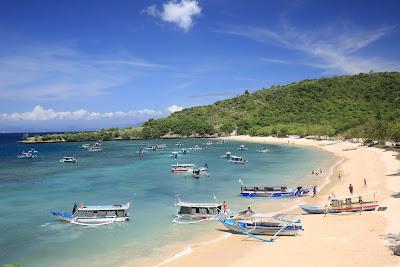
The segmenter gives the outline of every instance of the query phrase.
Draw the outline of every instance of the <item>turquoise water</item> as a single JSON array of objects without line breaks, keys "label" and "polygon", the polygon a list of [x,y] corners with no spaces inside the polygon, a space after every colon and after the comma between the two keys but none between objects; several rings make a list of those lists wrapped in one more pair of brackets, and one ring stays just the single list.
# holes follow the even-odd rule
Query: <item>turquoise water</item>
[{"label": "turquoise water", "polygon": [[[312,169],[323,168],[333,161],[332,156],[318,150],[280,145],[265,145],[271,152],[260,154],[255,151],[261,146],[257,144],[246,144],[248,151],[239,151],[235,149],[241,144],[236,142],[228,142],[224,144],[214,144],[203,150],[193,152],[180,158],[179,163],[208,164],[210,176],[197,179],[180,174],[171,174],[168,170],[175,161],[169,157],[170,152],[179,149],[174,145],[178,140],[157,140],[148,143],[155,144],[166,143],[168,147],[165,151],[150,152],[143,155],[135,153],[139,148],[149,144],[145,141],[131,141],[103,142],[103,152],[89,152],[81,148],[81,143],[43,144],[34,146],[39,151],[39,158],[32,160],[17,160],[16,155],[24,149],[29,149],[33,146],[17,144],[13,138],[4,139],[0,137],[0,234],[0,265],[7,263],[20,263],[25,266],[109,266],[122,264],[128,261],[147,256],[158,255],[164,245],[193,239],[211,227],[207,225],[178,225],[171,223],[175,213],[176,194],[180,194],[185,201],[213,202],[213,194],[220,200],[227,200],[232,210],[242,210],[255,201],[265,203],[266,207],[280,204],[275,200],[249,200],[239,196],[240,186],[237,179],[241,177],[247,183],[296,186],[321,183],[316,176],[309,174]],[[59,222],[50,214],[50,210],[59,210],[70,211],[74,202],[82,202],[88,205],[102,205],[122,203],[129,199],[133,205],[129,211],[132,218],[130,222],[90,228]],[[228,150],[249,159],[249,163],[245,165],[235,165],[219,157]],[[74,156],[78,159],[78,164],[64,164],[57,162],[65,155]],[[187,148],[198,144],[205,148],[201,139],[180,140]]]}]

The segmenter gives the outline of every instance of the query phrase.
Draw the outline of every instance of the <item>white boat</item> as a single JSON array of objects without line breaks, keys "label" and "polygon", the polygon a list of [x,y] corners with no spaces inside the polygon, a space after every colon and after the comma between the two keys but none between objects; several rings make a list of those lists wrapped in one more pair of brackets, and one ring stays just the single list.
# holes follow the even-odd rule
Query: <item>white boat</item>
[{"label": "white boat", "polygon": [[246,148],[243,144],[239,146],[240,147],[236,149],[243,151],[244,150],[248,150],[248,148]]},{"label": "white boat", "polygon": [[219,156],[223,158],[230,159],[232,155],[232,153],[230,151],[228,151],[225,153],[226,154]]},{"label": "white boat", "polygon": [[255,150],[260,153],[264,153],[269,152],[269,150],[264,148],[259,148],[261,149]]},{"label": "white boat", "polygon": [[204,148],[199,147],[201,146],[196,145],[193,147],[188,149],[193,150],[201,150]]},{"label": "white boat", "polygon": [[156,145],[156,149],[158,150],[162,150],[167,148],[166,144],[158,144],[160,145]]},{"label": "white boat", "polygon": [[223,207],[223,203],[218,202],[212,203],[199,203],[183,202],[178,195],[178,201],[175,205],[177,208],[177,214],[173,221],[174,223],[185,224],[190,224],[213,220],[219,219],[217,217],[224,213]]},{"label": "white boat", "polygon": [[37,154],[38,152],[38,151],[32,148],[32,150],[31,148],[28,152],[32,154]]},{"label": "white boat", "polygon": [[64,159],[60,159],[60,163],[76,163],[77,161],[77,159],[73,157],[66,156],[64,157],[62,158]]},{"label": "white boat", "polygon": [[171,165],[171,172],[174,173],[183,173],[192,172],[195,167],[195,165],[193,164],[181,164],[175,163],[177,164]]},{"label": "white boat", "polygon": [[236,164],[244,164],[248,163],[248,161],[242,157],[240,156],[235,156],[233,155],[231,156],[229,161]]},{"label": "white boat", "polygon": [[83,144],[81,147],[86,149],[90,147],[90,144]]},{"label": "white boat", "polygon": [[89,153],[90,152],[98,152],[102,151],[102,148],[98,147],[92,147],[94,146],[88,148]]},{"label": "white boat", "polygon": [[173,151],[170,156],[172,158],[176,158],[174,159],[178,158],[179,155],[177,151]]},{"label": "white boat", "polygon": [[208,141],[204,143],[206,146],[209,146],[213,144],[213,142],[209,141]]},{"label": "white boat", "polygon": [[180,151],[181,154],[188,154],[189,152],[190,151],[184,148],[183,147]]},{"label": "white boat", "polygon": [[21,152],[21,154],[16,157],[19,159],[33,159],[37,157],[38,156],[30,152],[23,152],[25,151]]},{"label": "white boat", "polygon": [[176,146],[182,146],[184,145],[180,142],[178,142],[177,141]]},{"label": "white boat", "polygon": [[156,151],[157,150],[157,146],[155,145],[149,145],[143,149],[147,150],[145,151]]},{"label": "white boat", "polygon": [[130,207],[130,203],[128,201],[126,204],[120,205],[93,206],[86,206],[82,204],[79,207],[75,206],[72,213],[68,213],[60,211],[52,211],[51,213],[55,216],[60,220],[68,222],[79,225],[90,226],[97,226],[109,224],[116,222],[122,222],[129,221],[130,217],[127,211]]}]

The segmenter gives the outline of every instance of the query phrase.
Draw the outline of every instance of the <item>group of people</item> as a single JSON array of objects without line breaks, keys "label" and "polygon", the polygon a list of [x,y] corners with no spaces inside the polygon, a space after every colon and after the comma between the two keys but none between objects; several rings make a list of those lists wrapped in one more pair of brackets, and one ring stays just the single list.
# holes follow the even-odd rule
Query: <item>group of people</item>
[{"label": "group of people", "polygon": [[[248,208],[246,210],[239,212],[239,215],[250,215],[255,213],[251,208],[249,205]],[[223,201],[223,212],[226,213],[230,210],[228,210],[228,205],[226,201]]]},{"label": "group of people", "polygon": [[319,169],[319,172],[317,169],[316,171],[312,170],[311,174],[312,172],[312,175],[317,175],[317,176],[321,174],[322,174],[322,169]]}]

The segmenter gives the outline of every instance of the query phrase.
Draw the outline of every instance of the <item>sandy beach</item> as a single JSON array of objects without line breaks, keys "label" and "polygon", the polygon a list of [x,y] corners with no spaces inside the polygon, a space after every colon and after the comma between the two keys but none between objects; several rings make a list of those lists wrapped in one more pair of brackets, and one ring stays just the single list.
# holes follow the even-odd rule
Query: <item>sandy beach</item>
[{"label": "sandy beach", "polygon": [[[380,211],[333,215],[306,215],[298,208],[289,212],[298,214],[306,230],[296,237],[280,237],[273,243],[265,243],[240,235],[228,234],[222,225],[216,226],[218,231],[204,235],[204,239],[195,242],[189,247],[178,247],[171,248],[171,257],[167,259],[148,259],[140,262],[140,266],[282,266],[293,264],[300,266],[400,266],[400,257],[394,256],[391,247],[396,239],[400,239],[400,204],[398,198],[392,197],[400,191],[400,161],[396,160],[393,152],[375,148],[361,147],[357,144],[345,142],[337,143],[330,141],[321,141],[292,138],[256,137],[242,136],[232,136],[227,139],[238,141],[277,144],[285,144],[291,146],[311,146],[334,154],[341,159],[334,168],[329,178],[329,182],[320,190],[316,198],[308,197],[301,198],[307,204],[316,204],[325,203],[328,197],[332,192],[338,195],[347,195],[349,183],[353,184],[355,193],[377,192],[377,198],[381,206],[387,207],[387,211]],[[364,177],[367,181],[367,188],[363,187]],[[258,207],[257,212],[263,212],[262,208]],[[349,148],[357,148],[354,150],[343,151]],[[340,172],[341,180],[337,179]]]}]

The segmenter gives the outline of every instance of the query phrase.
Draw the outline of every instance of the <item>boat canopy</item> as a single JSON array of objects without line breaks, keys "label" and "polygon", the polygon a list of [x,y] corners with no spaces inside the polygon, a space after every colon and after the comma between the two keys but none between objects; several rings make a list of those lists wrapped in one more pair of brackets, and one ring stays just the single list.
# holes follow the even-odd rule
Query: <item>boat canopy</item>
[{"label": "boat canopy", "polygon": [[243,160],[243,157],[239,156],[231,156],[231,159],[234,160]]},{"label": "boat canopy", "polygon": [[193,164],[175,164],[170,166],[175,167],[177,168],[178,167],[192,167],[195,165]]},{"label": "boat canopy", "polygon": [[78,210],[94,211],[97,210],[103,211],[118,210],[127,210],[130,206],[130,204],[128,202],[127,204],[119,205],[114,205],[96,206],[89,206],[79,207]]},{"label": "boat canopy", "polygon": [[331,201],[336,200],[343,200],[351,198],[351,199],[354,198],[360,198],[369,196],[373,196],[375,199],[375,197],[377,193],[375,192],[369,192],[371,193],[357,194],[349,195],[339,196],[331,197],[330,199]]},{"label": "boat canopy", "polygon": [[174,205],[180,206],[191,207],[205,207],[210,208],[215,207],[219,207],[223,205],[222,203],[197,203],[183,202],[179,202]]},{"label": "boat canopy", "polygon": [[241,186],[241,190],[244,191],[275,191],[284,192],[288,190],[287,186],[252,186],[243,186],[245,185]]}]

